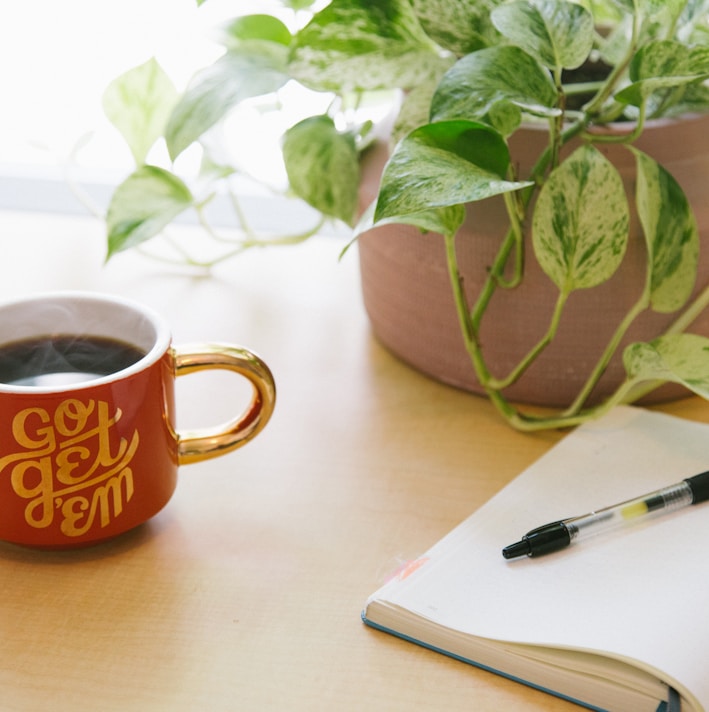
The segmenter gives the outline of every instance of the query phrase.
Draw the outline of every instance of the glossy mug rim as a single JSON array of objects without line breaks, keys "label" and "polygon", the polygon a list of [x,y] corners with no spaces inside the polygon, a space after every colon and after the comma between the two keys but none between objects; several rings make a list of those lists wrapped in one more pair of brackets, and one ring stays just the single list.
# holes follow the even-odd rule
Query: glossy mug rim
[{"label": "glossy mug rim", "polygon": [[[61,385],[33,386],[0,383],[0,393],[45,395],[81,391],[128,378],[150,367],[162,358],[170,347],[172,338],[167,322],[154,310],[135,301],[121,296],[87,291],[68,290],[41,293],[0,302],[0,348],[25,339],[40,338],[45,335],[98,336],[122,341],[146,352],[139,360],[125,368],[103,376]],[[40,304],[57,309],[93,305],[104,306],[112,321],[105,323],[93,323],[88,327],[84,325],[86,313],[76,315],[76,327],[72,329],[69,322],[50,332],[41,328],[34,328],[32,324],[26,324],[26,335],[8,337],[4,332],[2,323],[8,311],[15,310],[11,320],[16,322],[23,309],[30,309]],[[132,316],[137,320],[133,325],[137,331],[144,330],[138,337],[135,332],[128,334],[117,333],[120,327],[115,324],[117,309],[121,310],[124,320]],[[145,330],[146,324],[152,329],[152,333]]]}]

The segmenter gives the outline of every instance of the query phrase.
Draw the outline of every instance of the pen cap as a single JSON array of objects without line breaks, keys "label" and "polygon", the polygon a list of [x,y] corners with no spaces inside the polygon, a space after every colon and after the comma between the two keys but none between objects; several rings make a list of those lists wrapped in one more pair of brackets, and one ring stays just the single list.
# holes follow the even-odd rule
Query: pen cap
[{"label": "pen cap", "polygon": [[692,492],[692,504],[695,504],[709,500],[709,471],[704,472],[684,480],[689,486]]}]

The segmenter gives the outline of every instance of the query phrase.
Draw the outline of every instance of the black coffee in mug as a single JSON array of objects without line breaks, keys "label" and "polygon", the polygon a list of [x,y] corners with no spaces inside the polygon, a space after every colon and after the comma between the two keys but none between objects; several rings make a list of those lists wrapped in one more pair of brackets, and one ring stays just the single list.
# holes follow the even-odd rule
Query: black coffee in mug
[{"label": "black coffee in mug", "polygon": [[92,380],[121,371],[139,361],[146,354],[135,346],[111,338],[91,336],[63,335],[34,337],[0,346],[0,383],[12,385],[42,387],[54,387]]}]

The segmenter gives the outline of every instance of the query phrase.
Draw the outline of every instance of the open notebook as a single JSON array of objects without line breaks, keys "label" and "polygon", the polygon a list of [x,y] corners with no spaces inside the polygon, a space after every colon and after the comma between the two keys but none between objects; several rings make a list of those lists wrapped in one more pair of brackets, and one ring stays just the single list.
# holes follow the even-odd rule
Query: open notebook
[{"label": "open notebook", "polygon": [[368,599],[362,617],[367,624],[594,709],[624,712],[709,710],[709,502],[594,536],[546,557],[505,560],[500,550],[536,526],[631,499],[709,469],[709,426],[640,408],[620,407],[597,421],[580,426],[443,539]]}]

